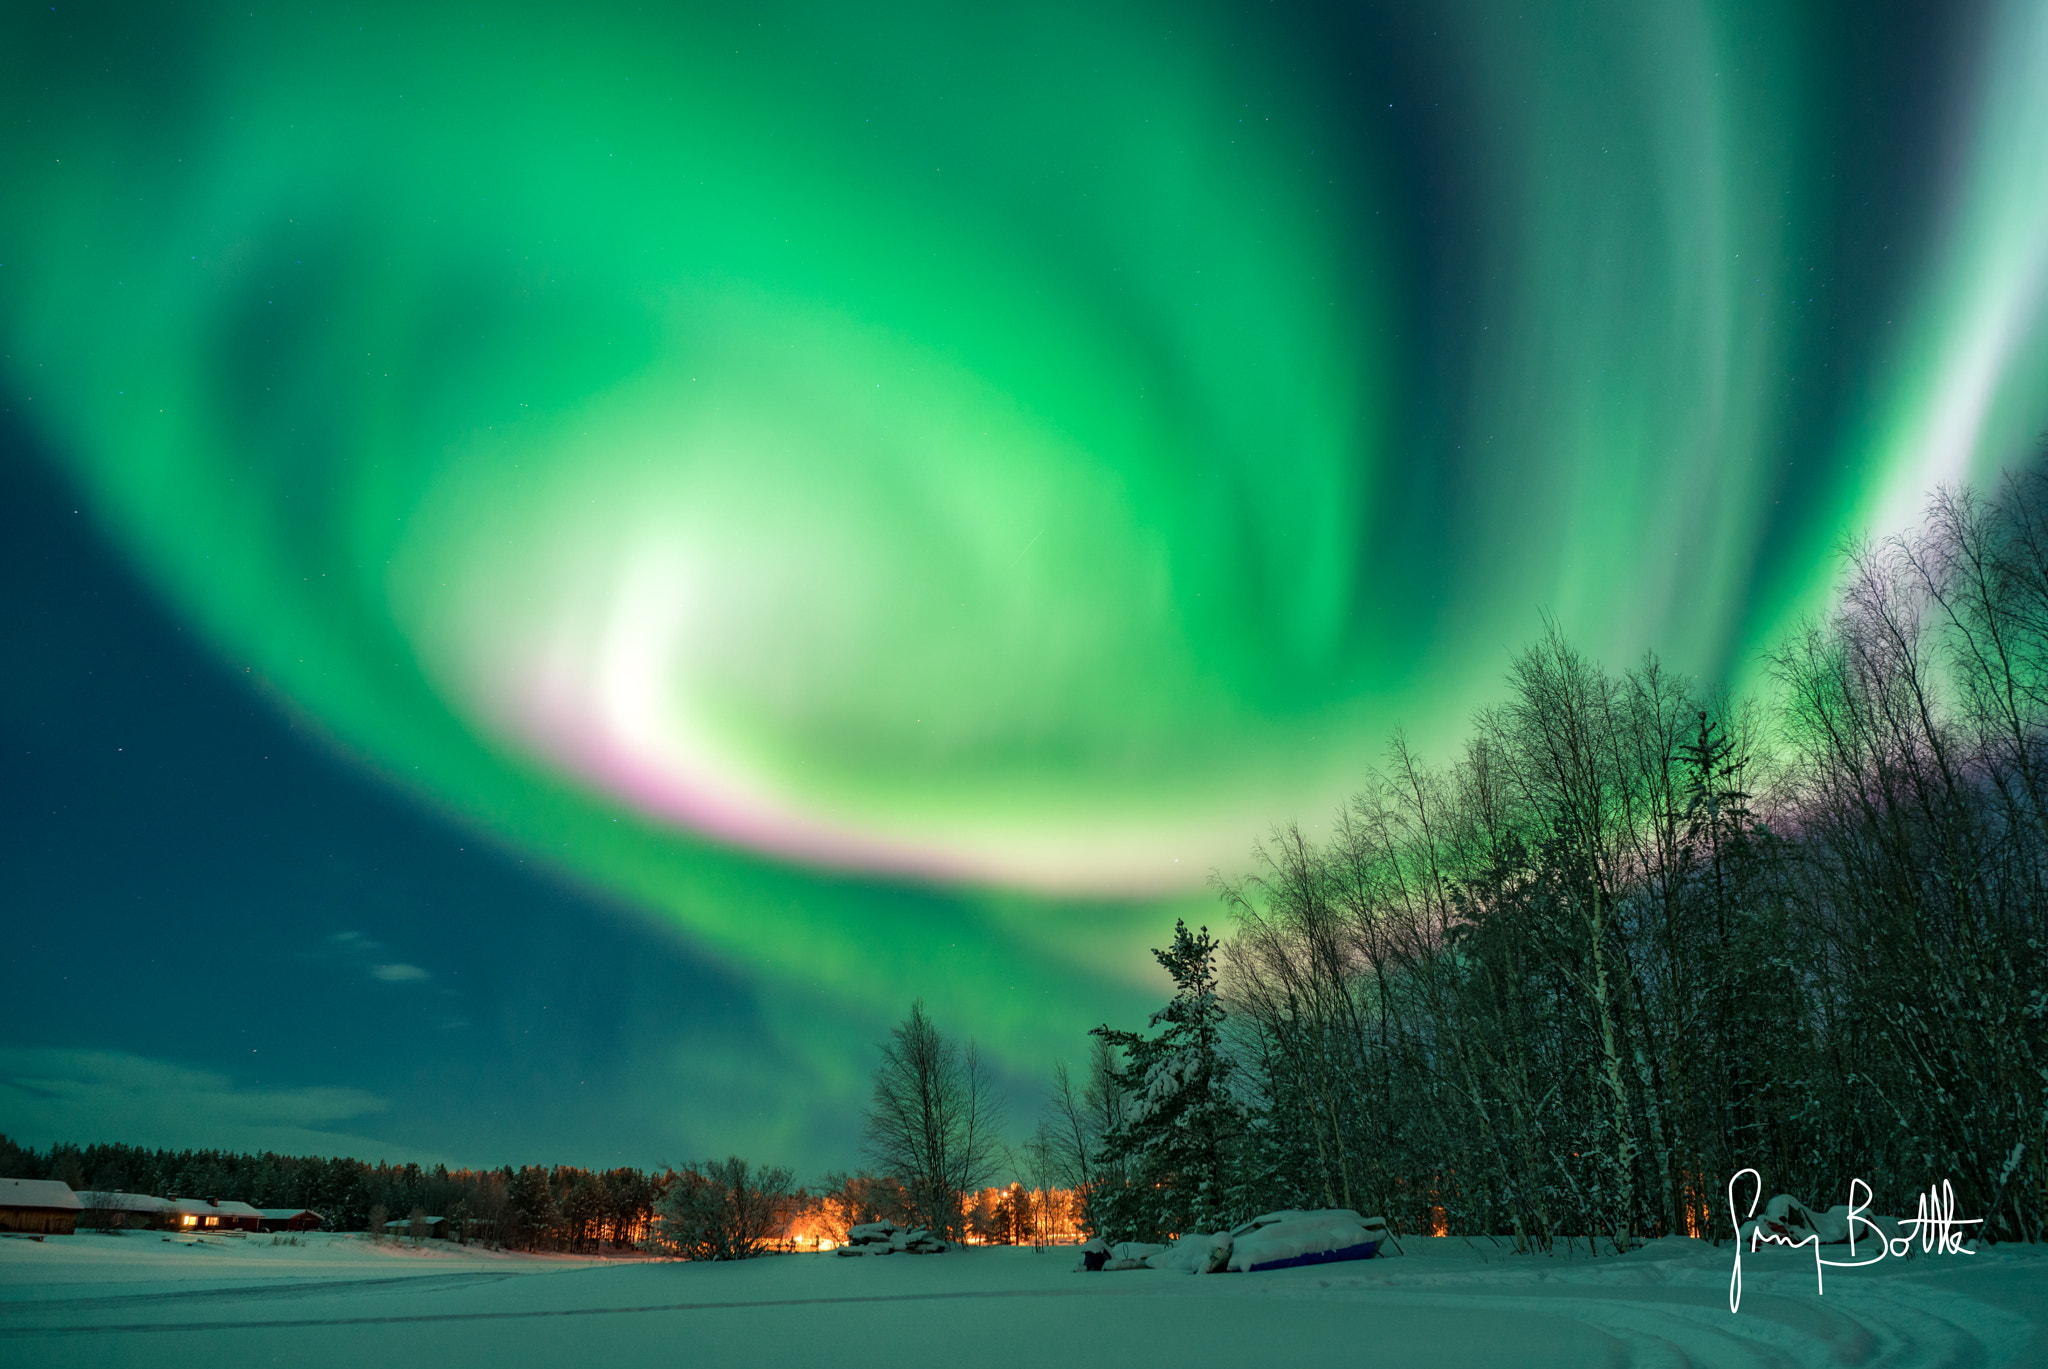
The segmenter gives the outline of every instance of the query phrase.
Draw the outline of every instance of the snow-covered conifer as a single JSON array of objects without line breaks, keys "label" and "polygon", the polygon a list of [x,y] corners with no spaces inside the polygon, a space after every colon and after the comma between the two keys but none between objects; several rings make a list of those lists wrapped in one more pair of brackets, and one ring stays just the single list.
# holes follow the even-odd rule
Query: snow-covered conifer
[{"label": "snow-covered conifer", "polygon": [[1124,1063],[1116,1079],[1127,1100],[1126,1115],[1103,1136],[1104,1165],[1123,1167],[1123,1186],[1098,1196],[1099,1222],[1115,1240],[1146,1240],[1220,1228],[1228,1219],[1231,1159],[1244,1117],[1227,1084],[1233,1064],[1223,1049],[1222,1033],[1225,1011],[1217,995],[1216,941],[1205,927],[1193,933],[1180,921],[1171,947],[1153,953],[1175,982],[1172,1002],[1152,1017],[1150,1035],[1101,1027],[1094,1033],[1122,1051]]}]

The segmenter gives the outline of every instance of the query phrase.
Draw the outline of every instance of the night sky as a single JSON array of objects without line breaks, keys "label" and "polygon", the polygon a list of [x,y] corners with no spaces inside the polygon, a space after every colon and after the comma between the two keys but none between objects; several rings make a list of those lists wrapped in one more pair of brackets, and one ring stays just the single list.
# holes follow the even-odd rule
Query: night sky
[{"label": "night sky", "polygon": [[1204,885],[1275,821],[1321,819],[1402,729],[1424,753],[1445,755],[1543,613],[1614,665],[1654,648],[1685,673],[1752,686],[1761,647],[1825,603],[1842,540],[1903,526],[1931,487],[2022,460],[2048,421],[2048,5],[1470,4],[595,5],[16,6],[0,28],[0,487],[4,916],[14,981],[0,1006],[0,1127],[19,1139],[234,1145],[424,1159],[646,1164],[735,1149],[809,1170],[852,1163],[873,1045],[914,998],[995,1053],[1025,1125],[1046,1070],[1104,1019],[1135,1026],[1160,990],[1144,948],[1217,911]]}]

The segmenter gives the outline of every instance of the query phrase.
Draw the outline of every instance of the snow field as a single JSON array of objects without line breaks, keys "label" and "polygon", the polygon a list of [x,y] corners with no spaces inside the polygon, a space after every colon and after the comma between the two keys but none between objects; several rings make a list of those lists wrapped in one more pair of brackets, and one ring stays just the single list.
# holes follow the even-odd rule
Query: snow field
[{"label": "snow field", "polygon": [[618,1262],[371,1245],[357,1238],[313,1236],[304,1247],[268,1246],[268,1237],[194,1248],[133,1234],[0,1242],[0,1364],[64,1366],[363,1365],[393,1354],[506,1369],[631,1357],[695,1365],[901,1365],[907,1352],[970,1360],[978,1368],[1196,1363],[1370,1366],[1383,1361],[1476,1366],[1772,1365],[1777,1366],[2048,1365],[2048,1249],[2000,1247],[1975,1256],[1928,1256],[1829,1275],[1824,1298],[1815,1295],[1810,1251],[1745,1253],[1742,1312],[1727,1311],[1731,1250],[1669,1240],[1616,1259],[1521,1257],[1458,1239],[1405,1238],[1406,1258],[1202,1278],[1157,1269],[1076,1275],[1074,1250],[963,1249],[941,1256],[846,1260],[808,1254],[729,1264]]}]

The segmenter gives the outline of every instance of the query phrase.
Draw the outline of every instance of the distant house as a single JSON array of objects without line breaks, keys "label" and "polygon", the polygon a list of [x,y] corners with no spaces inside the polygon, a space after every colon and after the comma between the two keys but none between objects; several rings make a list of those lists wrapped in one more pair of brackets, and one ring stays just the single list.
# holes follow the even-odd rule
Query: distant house
[{"label": "distant house", "polygon": [[259,1230],[265,1232],[298,1231],[316,1230],[322,1225],[322,1214],[312,1210],[301,1208],[272,1208],[268,1209],[258,1209],[260,1220]]},{"label": "distant house", "polygon": [[253,1206],[236,1201],[181,1199],[173,1197],[169,1202],[170,1225],[175,1229],[189,1231],[237,1230],[256,1233],[260,1228],[262,1214]]},{"label": "distant house", "polygon": [[[386,1233],[401,1236],[417,1234],[429,1238],[445,1238],[454,1225],[442,1216],[423,1216],[416,1218],[404,1218],[385,1222]],[[415,1225],[420,1229],[414,1232]]]},{"label": "distant house", "polygon": [[81,1223],[89,1227],[143,1229],[157,1229],[171,1224],[169,1202],[162,1198],[135,1193],[82,1191],[77,1195],[82,1206]]},{"label": "distant house", "polygon": [[0,1231],[40,1234],[73,1234],[82,1206],[78,1197],[66,1183],[54,1180],[0,1179]]}]

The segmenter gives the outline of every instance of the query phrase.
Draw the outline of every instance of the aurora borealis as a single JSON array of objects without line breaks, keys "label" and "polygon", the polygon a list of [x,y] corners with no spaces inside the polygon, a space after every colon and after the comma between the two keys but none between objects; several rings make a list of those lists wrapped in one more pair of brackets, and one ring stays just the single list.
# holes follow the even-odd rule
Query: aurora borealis
[{"label": "aurora borealis", "polygon": [[0,26],[0,379],[8,414],[77,489],[93,520],[215,657],[348,758],[440,815],[624,904],[769,1000],[778,1059],[810,1062],[779,1113],[859,1093],[866,1037],[916,995],[1024,1077],[1151,996],[1144,953],[1271,822],[1327,813],[1399,728],[1441,754],[1544,611],[1610,661],[1653,648],[1684,670],[1743,684],[1771,636],[1825,603],[1839,541],[1906,522],[1929,487],[2020,460],[2048,421],[2048,5],[2009,3],[1918,12],[1757,4],[944,5],[853,5],[18,8]]}]

